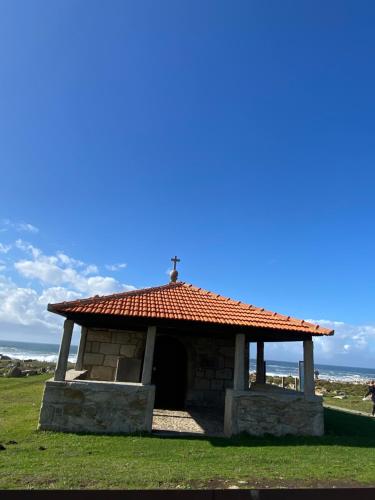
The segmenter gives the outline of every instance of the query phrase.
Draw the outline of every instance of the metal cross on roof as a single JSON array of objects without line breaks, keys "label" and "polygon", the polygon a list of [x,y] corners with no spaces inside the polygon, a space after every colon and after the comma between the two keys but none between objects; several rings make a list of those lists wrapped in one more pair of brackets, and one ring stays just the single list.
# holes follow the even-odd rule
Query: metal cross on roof
[{"label": "metal cross on roof", "polygon": [[176,263],[181,261],[180,260],[176,255],[173,259],[172,257],[171,260],[174,264],[174,265],[173,269],[176,270]]}]

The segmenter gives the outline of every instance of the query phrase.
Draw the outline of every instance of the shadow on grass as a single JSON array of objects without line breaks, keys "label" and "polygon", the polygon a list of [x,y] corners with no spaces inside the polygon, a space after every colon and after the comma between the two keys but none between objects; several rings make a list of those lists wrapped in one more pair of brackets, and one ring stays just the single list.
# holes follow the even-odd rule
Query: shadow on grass
[{"label": "shadow on grass", "polygon": [[238,446],[242,447],[273,446],[345,446],[363,448],[375,448],[375,418],[350,414],[335,410],[324,408],[325,430],[325,435],[321,437],[305,436],[283,436],[279,437],[267,435],[262,437],[252,436],[245,434],[228,438],[189,435],[179,436],[176,433],[162,436],[154,435],[147,435],[151,439],[176,439],[199,440],[209,441],[213,446],[222,447],[234,447]]},{"label": "shadow on grass", "polygon": [[[375,448],[375,418],[368,417],[346,413],[340,411],[324,408],[325,426],[325,435],[321,437],[303,436],[283,436],[279,437],[267,435],[260,437],[243,434],[231,438],[219,437],[212,437],[201,435],[170,433],[157,434],[137,433],[129,435],[119,434],[104,435],[108,438],[115,437],[122,437],[125,439],[130,436],[135,437],[139,437],[150,440],[184,440],[205,441],[216,447],[234,447],[297,446],[335,446],[365,448]],[[89,433],[79,433],[79,435],[94,435]],[[97,437],[101,434],[95,434]]]}]

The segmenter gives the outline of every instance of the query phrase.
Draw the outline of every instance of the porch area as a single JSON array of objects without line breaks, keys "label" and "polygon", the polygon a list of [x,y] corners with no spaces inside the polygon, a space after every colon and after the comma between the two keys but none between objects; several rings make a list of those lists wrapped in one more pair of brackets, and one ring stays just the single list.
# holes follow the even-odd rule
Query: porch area
[{"label": "porch area", "polygon": [[[176,376],[168,360],[176,353],[169,350],[169,357],[162,356],[162,365],[168,367],[163,377],[152,377],[155,370],[155,347],[158,338],[164,339],[158,349],[173,345],[173,337],[158,336],[157,327],[151,326],[146,330],[141,372],[139,381],[95,380],[89,378],[90,373],[84,366],[84,348],[86,341],[82,334],[75,370],[66,370],[73,327],[72,320],[66,320],[54,380],[47,380],[41,410],[39,428],[43,430],[56,430],[72,432],[121,433],[151,432],[181,435],[185,433],[212,436],[230,436],[242,433],[257,435],[269,434],[320,435],[324,434],[322,398],[315,396],[313,365],[313,343],[311,339],[303,340],[304,360],[304,392],[281,388],[266,383],[264,352],[264,341],[259,340],[258,333],[251,334],[237,333],[231,337],[231,346],[224,347],[225,353],[230,349],[232,357],[227,358],[232,364],[225,369],[209,369],[205,371],[206,376],[211,375],[212,379],[206,378],[204,387],[217,386],[217,374],[227,371],[232,374],[227,386],[214,390],[222,395],[223,404],[209,407],[204,400],[194,400],[191,406],[188,395],[193,389],[189,385],[184,389],[176,383]],[[161,383],[165,394],[173,390],[181,393],[179,400],[183,403],[177,407],[163,406],[164,398],[156,398]],[[256,381],[249,385],[249,353],[252,344],[256,342]],[[186,363],[194,373],[194,364]],[[196,351],[192,350],[189,355],[196,357]],[[207,389],[202,395],[211,395]],[[222,399],[214,397],[216,402]]]}]

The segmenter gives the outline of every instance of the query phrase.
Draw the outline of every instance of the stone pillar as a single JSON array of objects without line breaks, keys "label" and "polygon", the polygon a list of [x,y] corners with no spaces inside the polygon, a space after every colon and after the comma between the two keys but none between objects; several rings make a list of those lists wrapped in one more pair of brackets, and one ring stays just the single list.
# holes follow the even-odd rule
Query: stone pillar
[{"label": "stone pillar", "polygon": [[151,325],[148,329],[147,333],[145,350],[143,366],[142,379],[142,384],[147,385],[151,383],[153,362],[154,351],[156,332],[156,327]]},{"label": "stone pillar", "polygon": [[79,371],[83,369],[83,358],[86,344],[87,334],[87,327],[83,326],[81,328],[81,334],[79,348],[77,356],[77,360],[76,362],[75,369]]},{"label": "stone pillar", "polygon": [[310,396],[315,395],[314,367],[313,350],[313,340],[307,340],[303,341],[304,357],[304,392],[305,396]]},{"label": "stone pillar", "polygon": [[250,374],[250,344],[251,343],[246,340],[245,341],[245,350],[244,371],[244,377],[245,391],[249,390],[250,382],[249,378]]},{"label": "stone pillar", "polygon": [[257,345],[257,352],[256,373],[256,383],[265,384],[266,382],[265,364],[264,359],[264,342],[259,342],[258,340]]},{"label": "stone pillar", "polygon": [[65,380],[65,376],[67,368],[68,358],[69,354],[72,335],[73,332],[74,322],[70,320],[66,319],[64,322],[63,333],[55,372],[54,379],[56,381],[61,381]]},{"label": "stone pillar", "polygon": [[234,372],[233,390],[243,391],[245,388],[245,351],[246,353],[245,344],[245,334],[237,334],[235,341],[235,349]]},{"label": "stone pillar", "polygon": [[245,342],[245,358],[244,362],[245,370],[245,381],[244,379],[245,386],[245,390],[248,390],[250,385],[250,343],[246,341]]}]

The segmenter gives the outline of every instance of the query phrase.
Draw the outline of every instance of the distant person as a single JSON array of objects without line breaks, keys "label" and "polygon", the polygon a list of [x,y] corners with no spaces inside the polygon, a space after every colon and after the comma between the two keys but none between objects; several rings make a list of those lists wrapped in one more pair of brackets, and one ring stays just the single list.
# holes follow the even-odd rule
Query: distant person
[{"label": "distant person", "polygon": [[319,371],[317,368],[314,372],[315,376],[315,380],[318,380],[319,378]]},{"label": "distant person", "polygon": [[367,393],[363,399],[367,398],[367,396],[371,395],[371,399],[373,404],[372,415],[373,416],[375,416],[375,380],[372,380],[371,383],[368,388],[368,392]]}]

